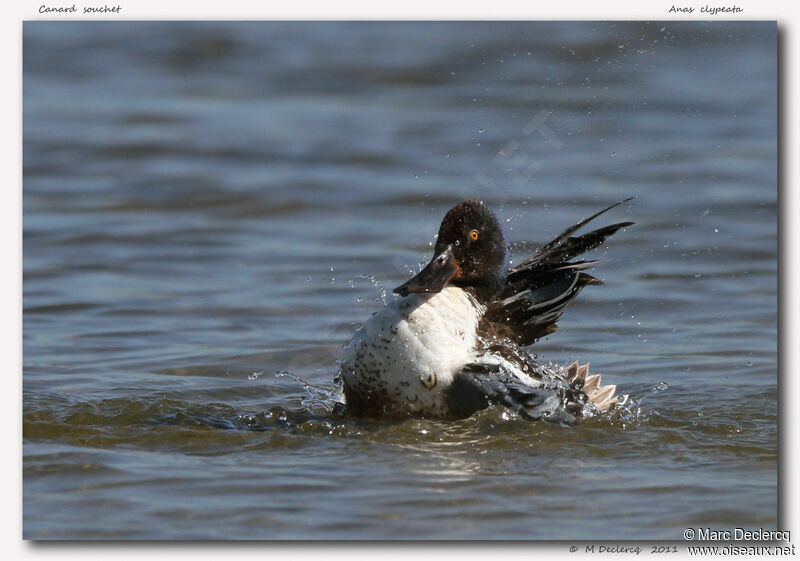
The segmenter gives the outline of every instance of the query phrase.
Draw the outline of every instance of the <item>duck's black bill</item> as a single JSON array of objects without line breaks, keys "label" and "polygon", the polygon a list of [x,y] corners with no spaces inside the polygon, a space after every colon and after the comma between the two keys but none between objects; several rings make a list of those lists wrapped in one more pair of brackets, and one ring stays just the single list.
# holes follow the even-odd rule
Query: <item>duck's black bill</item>
[{"label": "duck's black bill", "polygon": [[404,297],[411,293],[436,293],[441,291],[450,280],[459,276],[461,272],[457,262],[453,254],[451,246],[447,246],[445,250],[434,256],[431,262],[410,280],[394,289],[393,292],[399,294]]}]

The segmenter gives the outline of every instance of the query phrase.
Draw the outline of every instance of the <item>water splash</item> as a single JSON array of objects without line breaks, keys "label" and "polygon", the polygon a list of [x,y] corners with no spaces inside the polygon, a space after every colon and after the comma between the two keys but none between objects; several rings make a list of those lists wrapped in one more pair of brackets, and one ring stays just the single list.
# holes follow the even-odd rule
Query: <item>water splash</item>
[{"label": "water splash", "polygon": [[288,377],[302,385],[306,393],[301,399],[301,407],[311,413],[321,412],[325,414],[332,413],[344,405],[344,395],[339,377],[334,377],[334,386],[328,386],[316,385],[307,381],[293,373],[288,371],[279,371],[275,374],[275,378],[279,378]]}]

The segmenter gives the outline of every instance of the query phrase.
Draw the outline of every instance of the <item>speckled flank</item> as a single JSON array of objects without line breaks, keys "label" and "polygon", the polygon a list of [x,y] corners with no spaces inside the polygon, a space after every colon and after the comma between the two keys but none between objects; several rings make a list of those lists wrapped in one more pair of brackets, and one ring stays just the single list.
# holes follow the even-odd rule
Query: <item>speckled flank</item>
[{"label": "speckled flank", "polygon": [[435,417],[451,417],[444,391],[451,383],[455,373],[474,358],[477,340],[476,329],[484,308],[468,293],[458,287],[447,287],[437,294],[417,294],[395,300],[371,317],[356,333],[346,349],[341,370],[348,407],[359,414],[404,415],[423,415]]}]

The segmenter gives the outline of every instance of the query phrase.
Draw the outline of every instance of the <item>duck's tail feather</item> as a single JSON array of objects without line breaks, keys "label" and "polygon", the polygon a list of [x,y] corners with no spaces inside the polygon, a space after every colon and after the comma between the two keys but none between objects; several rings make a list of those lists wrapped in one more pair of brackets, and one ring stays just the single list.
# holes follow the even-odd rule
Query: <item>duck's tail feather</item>
[{"label": "duck's tail feather", "polygon": [[611,384],[603,386],[601,383],[601,374],[589,375],[589,363],[579,366],[577,360],[567,367],[566,374],[568,381],[573,388],[584,392],[590,402],[594,404],[598,411],[606,411],[615,406],[622,406],[628,401],[628,394],[615,394],[616,390],[616,385]]}]

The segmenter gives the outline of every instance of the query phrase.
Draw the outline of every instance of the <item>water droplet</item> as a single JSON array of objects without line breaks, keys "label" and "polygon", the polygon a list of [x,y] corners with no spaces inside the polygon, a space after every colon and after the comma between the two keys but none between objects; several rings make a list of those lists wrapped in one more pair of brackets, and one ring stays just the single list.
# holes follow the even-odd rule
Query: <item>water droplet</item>
[{"label": "water droplet", "polygon": [[655,393],[656,392],[662,391],[667,389],[668,387],[667,383],[662,381],[658,385],[654,387],[652,391]]}]

